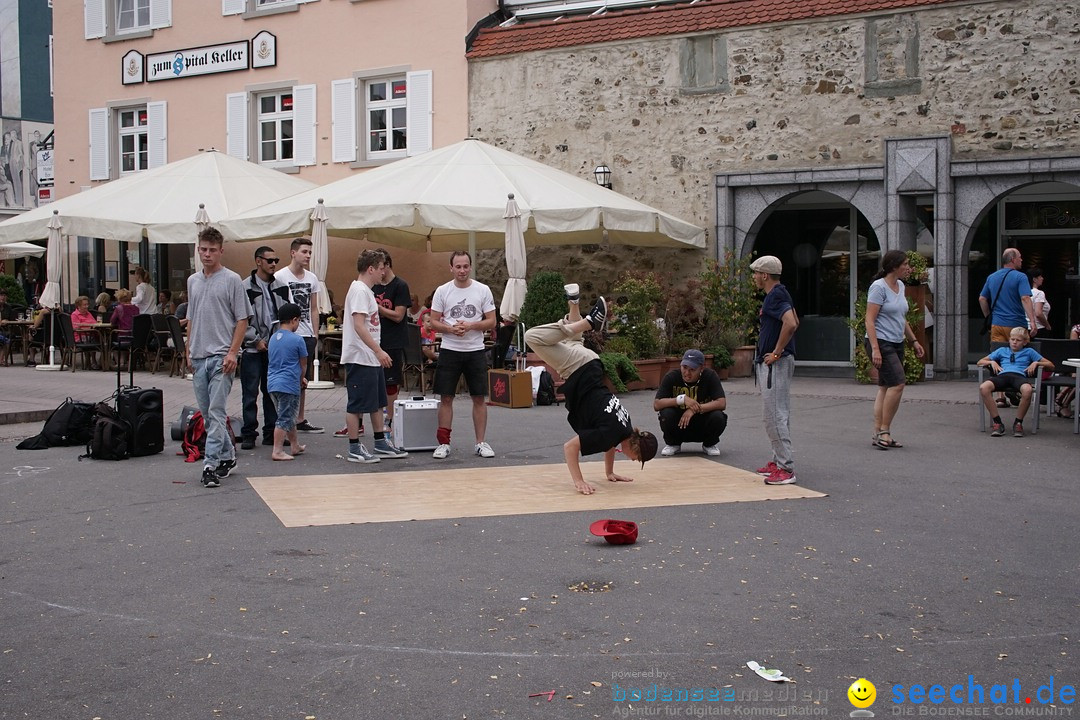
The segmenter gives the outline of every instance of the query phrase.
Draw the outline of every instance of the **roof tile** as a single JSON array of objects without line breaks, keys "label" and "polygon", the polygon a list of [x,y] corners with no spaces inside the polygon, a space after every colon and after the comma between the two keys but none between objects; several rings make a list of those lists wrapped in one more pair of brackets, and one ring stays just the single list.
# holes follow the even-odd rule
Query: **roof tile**
[{"label": "roof tile", "polygon": [[597,43],[744,27],[775,22],[795,21],[813,18],[951,3],[959,0],[702,0],[695,4],[664,6],[653,9],[635,9],[609,12],[602,15],[539,21],[504,27],[487,28],[480,31],[467,55],[468,59],[476,59]]}]

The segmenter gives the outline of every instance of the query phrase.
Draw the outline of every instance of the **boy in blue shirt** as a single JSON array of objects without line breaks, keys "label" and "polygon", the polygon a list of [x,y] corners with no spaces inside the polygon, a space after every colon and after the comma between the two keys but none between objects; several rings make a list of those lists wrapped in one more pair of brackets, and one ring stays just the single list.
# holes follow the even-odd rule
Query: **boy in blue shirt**
[{"label": "boy in blue shirt", "polygon": [[1040,367],[1049,370],[1053,370],[1054,364],[1026,345],[1030,338],[1028,331],[1022,327],[1013,327],[1009,335],[1009,347],[999,347],[976,363],[982,367],[988,367],[996,374],[980,384],[980,393],[982,400],[992,419],[991,437],[999,437],[1004,435],[1005,430],[992,394],[996,391],[1014,390],[1020,393],[1021,399],[1013,425],[1013,437],[1024,437],[1022,422],[1031,403],[1033,386],[1028,377],[1034,376]]},{"label": "boy in blue shirt", "polygon": [[[303,338],[296,334],[301,318],[301,308],[295,303],[285,303],[278,311],[279,328],[270,338],[268,349],[267,389],[271,396],[278,416],[274,427],[272,459],[276,461],[290,461],[297,455],[303,453],[307,446],[298,444],[296,422],[302,388],[306,385],[307,347]],[[287,454],[283,447],[287,435],[294,455]]]}]

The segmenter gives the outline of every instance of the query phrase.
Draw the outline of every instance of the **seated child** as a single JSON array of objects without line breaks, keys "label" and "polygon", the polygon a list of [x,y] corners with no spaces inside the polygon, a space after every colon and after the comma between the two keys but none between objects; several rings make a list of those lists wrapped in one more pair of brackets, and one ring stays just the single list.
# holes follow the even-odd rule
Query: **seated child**
[{"label": "seated child", "polygon": [[[276,461],[291,461],[307,447],[298,443],[296,426],[301,390],[306,384],[307,349],[304,339],[295,333],[300,323],[301,308],[293,303],[285,303],[278,311],[279,327],[271,336],[268,347],[267,389],[273,401],[277,414],[273,437],[274,443],[271,458]],[[283,451],[286,434],[293,452],[293,456]]]},{"label": "seated child", "polygon": [[1033,383],[1027,378],[1034,376],[1038,368],[1053,369],[1053,363],[1026,345],[1030,338],[1028,331],[1021,327],[1014,327],[1009,334],[1009,347],[1000,347],[978,361],[980,367],[989,367],[996,374],[981,384],[979,389],[982,400],[992,419],[991,437],[999,437],[1005,434],[1005,429],[991,393],[998,391],[1012,390],[1020,393],[1021,398],[1012,428],[1014,437],[1024,437],[1022,422],[1031,403],[1033,392]]}]

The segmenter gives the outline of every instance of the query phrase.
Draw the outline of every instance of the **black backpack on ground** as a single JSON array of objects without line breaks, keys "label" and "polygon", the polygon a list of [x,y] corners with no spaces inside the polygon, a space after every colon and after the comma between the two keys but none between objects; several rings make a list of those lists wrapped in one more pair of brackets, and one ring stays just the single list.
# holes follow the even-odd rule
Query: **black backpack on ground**
[{"label": "black backpack on ground", "polygon": [[42,430],[38,435],[25,439],[17,445],[17,449],[46,449],[60,446],[83,445],[90,440],[94,407],[91,403],[76,402],[69,397],[52,412],[45,422]]},{"label": "black backpack on ground", "polygon": [[131,433],[130,425],[120,417],[116,410],[105,402],[100,402],[95,407],[92,435],[86,447],[86,454],[80,456],[79,460],[86,458],[109,460],[123,460],[129,457],[129,440]]},{"label": "black backpack on ground", "polygon": [[539,406],[547,406],[557,404],[556,393],[556,389],[552,375],[547,370],[543,370],[540,375],[535,403]]}]

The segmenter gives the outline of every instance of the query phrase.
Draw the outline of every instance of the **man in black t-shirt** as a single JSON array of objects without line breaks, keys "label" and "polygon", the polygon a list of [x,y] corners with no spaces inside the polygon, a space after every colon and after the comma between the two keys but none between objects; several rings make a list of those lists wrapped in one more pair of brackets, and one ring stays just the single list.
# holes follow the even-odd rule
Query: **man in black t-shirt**
[{"label": "man in black t-shirt", "polygon": [[411,304],[411,294],[408,284],[393,272],[391,256],[386,250],[382,250],[386,260],[385,268],[381,284],[376,284],[372,289],[378,304],[381,323],[381,334],[380,347],[391,357],[392,365],[384,369],[387,397],[387,428],[393,423],[394,407],[402,380],[402,371],[404,360],[404,350],[408,341],[407,322],[407,311]]},{"label": "man in black t-shirt", "polygon": [[705,357],[699,349],[689,349],[683,356],[678,370],[672,370],[662,379],[654,400],[654,408],[658,413],[665,446],[661,452],[661,456],[672,456],[680,452],[683,442],[702,442],[704,453],[710,456],[719,456],[719,440],[727,425],[725,395],[720,378],[713,369],[704,367]]},{"label": "man in black t-shirt", "polygon": [[565,397],[569,423],[577,434],[564,444],[564,456],[576,490],[585,495],[595,493],[595,488],[584,481],[578,457],[601,452],[605,453],[605,475],[610,482],[629,482],[633,479],[614,473],[615,446],[619,446],[627,458],[644,463],[655,456],[658,442],[653,434],[633,427],[628,412],[604,384],[606,375],[597,354],[584,347],[581,334],[590,329],[603,331],[607,315],[606,303],[601,296],[587,317],[582,318],[579,310],[577,285],[568,285],[569,315],[558,322],[530,328],[525,335],[525,342],[566,381],[561,389]]}]

